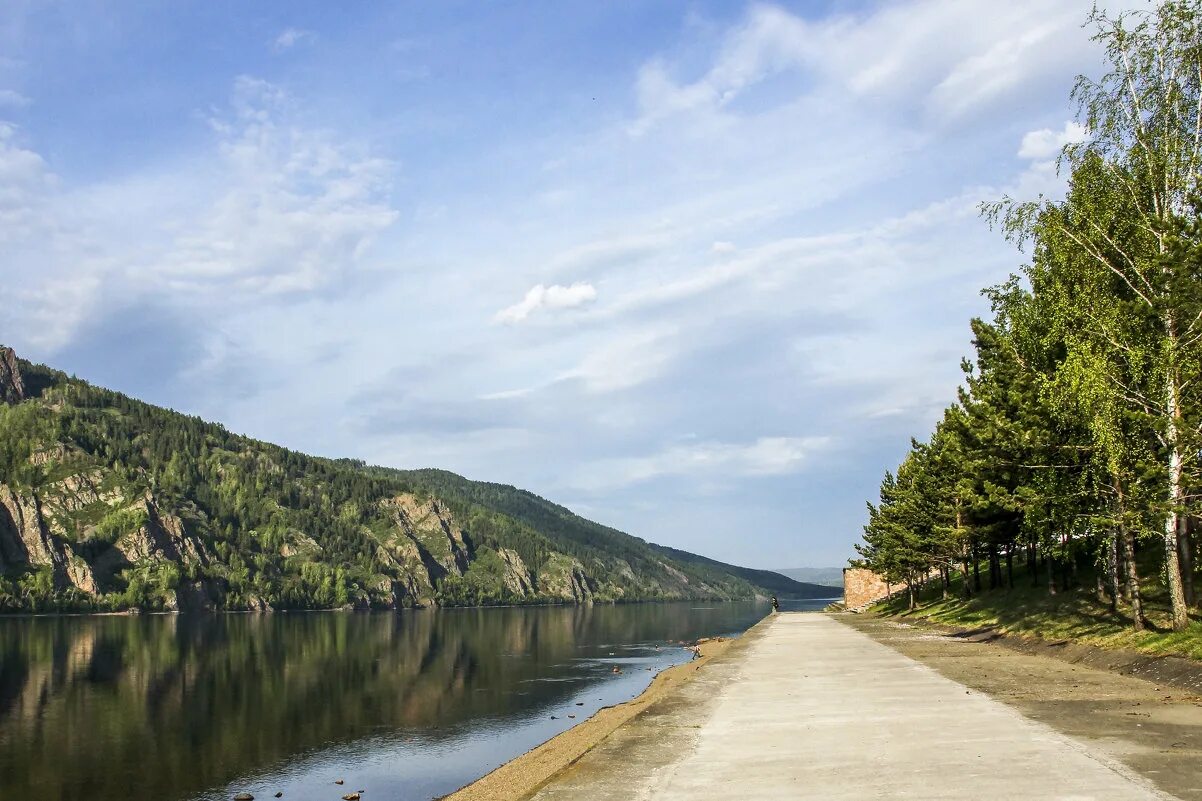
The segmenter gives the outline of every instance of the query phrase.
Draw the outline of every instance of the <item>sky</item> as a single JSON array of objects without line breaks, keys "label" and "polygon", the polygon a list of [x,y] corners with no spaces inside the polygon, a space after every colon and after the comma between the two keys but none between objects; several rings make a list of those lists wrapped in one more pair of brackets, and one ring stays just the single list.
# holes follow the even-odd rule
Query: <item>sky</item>
[{"label": "sky", "polygon": [[933,424],[961,381],[960,360],[971,353],[969,318],[989,313],[980,289],[1003,281],[1024,257],[978,216],[980,201],[1062,193],[1054,162],[1060,145],[1082,136],[1068,96],[1077,73],[1100,74],[1100,55],[1083,26],[1090,0],[822,0],[779,4],[694,2],[420,2],[8,0],[0,7],[0,343],[90,381],[299,450],[404,468],[435,467],[531,490],[588,517],[660,543],[757,568],[841,565],[852,553],[881,478]]}]

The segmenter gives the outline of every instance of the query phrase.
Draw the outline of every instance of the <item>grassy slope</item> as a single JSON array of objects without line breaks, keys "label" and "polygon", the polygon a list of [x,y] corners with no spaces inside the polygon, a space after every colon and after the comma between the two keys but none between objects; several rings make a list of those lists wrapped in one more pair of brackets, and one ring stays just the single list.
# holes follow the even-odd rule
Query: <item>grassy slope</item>
[{"label": "grassy slope", "polygon": [[[872,613],[912,620],[924,620],[955,627],[973,628],[990,626],[1004,632],[1053,640],[1072,640],[1107,648],[1133,650],[1152,655],[1175,655],[1202,660],[1202,621],[1195,620],[1183,633],[1170,630],[1167,593],[1155,578],[1157,574],[1155,565],[1144,565],[1144,575],[1153,576],[1142,587],[1150,627],[1141,633],[1133,630],[1128,608],[1120,604],[1119,614],[1111,613],[1107,604],[1099,603],[1094,593],[1094,574],[1084,570],[1080,577],[1083,587],[1050,595],[1043,580],[1034,588],[1024,565],[1015,564],[1014,589],[985,590],[967,602],[960,597],[961,584],[954,578],[950,600],[942,601],[939,586],[933,586],[921,594],[919,609],[908,612],[905,595],[871,608]],[[982,578],[987,587],[987,570]]]}]

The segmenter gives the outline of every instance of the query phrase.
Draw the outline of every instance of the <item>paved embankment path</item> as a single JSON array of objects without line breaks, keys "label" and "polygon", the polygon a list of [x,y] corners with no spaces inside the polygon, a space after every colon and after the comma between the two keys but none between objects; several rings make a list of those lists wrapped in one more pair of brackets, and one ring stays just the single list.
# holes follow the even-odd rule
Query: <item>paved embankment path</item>
[{"label": "paved embankment path", "polygon": [[683,801],[777,799],[1038,799],[1128,801],[1170,798],[1120,764],[978,692],[973,691],[825,614],[786,613],[762,622],[676,694],[657,703],[531,797],[540,801],[612,799]]}]

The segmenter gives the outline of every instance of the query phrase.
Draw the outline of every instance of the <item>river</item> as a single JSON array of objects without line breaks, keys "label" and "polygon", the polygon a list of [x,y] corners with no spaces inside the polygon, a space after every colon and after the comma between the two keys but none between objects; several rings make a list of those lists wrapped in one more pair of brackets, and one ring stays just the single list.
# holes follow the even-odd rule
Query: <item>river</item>
[{"label": "river", "polygon": [[246,790],[263,800],[281,791],[289,801],[335,801],[345,792],[364,791],[364,800],[423,801],[451,791],[591,715],[596,709],[637,696],[659,670],[692,658],[680,643],[707,636],[737,635],[766,614],[767,605],[746,603],[666,603],[613,606],[424,610],[395,613],[308,613],[0,618],[0,787],[4,798],[116,801],[216,801]]}]

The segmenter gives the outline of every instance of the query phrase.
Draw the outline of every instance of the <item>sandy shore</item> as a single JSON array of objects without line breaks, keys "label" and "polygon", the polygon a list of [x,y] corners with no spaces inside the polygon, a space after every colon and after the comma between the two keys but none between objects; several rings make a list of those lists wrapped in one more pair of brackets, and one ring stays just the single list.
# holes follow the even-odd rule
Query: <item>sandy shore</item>
[{"label": "sandy shore", "polygon": [[578,760],[620,727],[638,715],[651,705],[690,680],[702,666],[725,650],[734,641],[725,637],[699,640],[692,648],[697,655],[691,662],[662,670],[642,694],[628,702],[600,710],[590,718],[498,768],[480,779],[443,798],[447,801],[519,801],[537,790],[558,773]]}]

